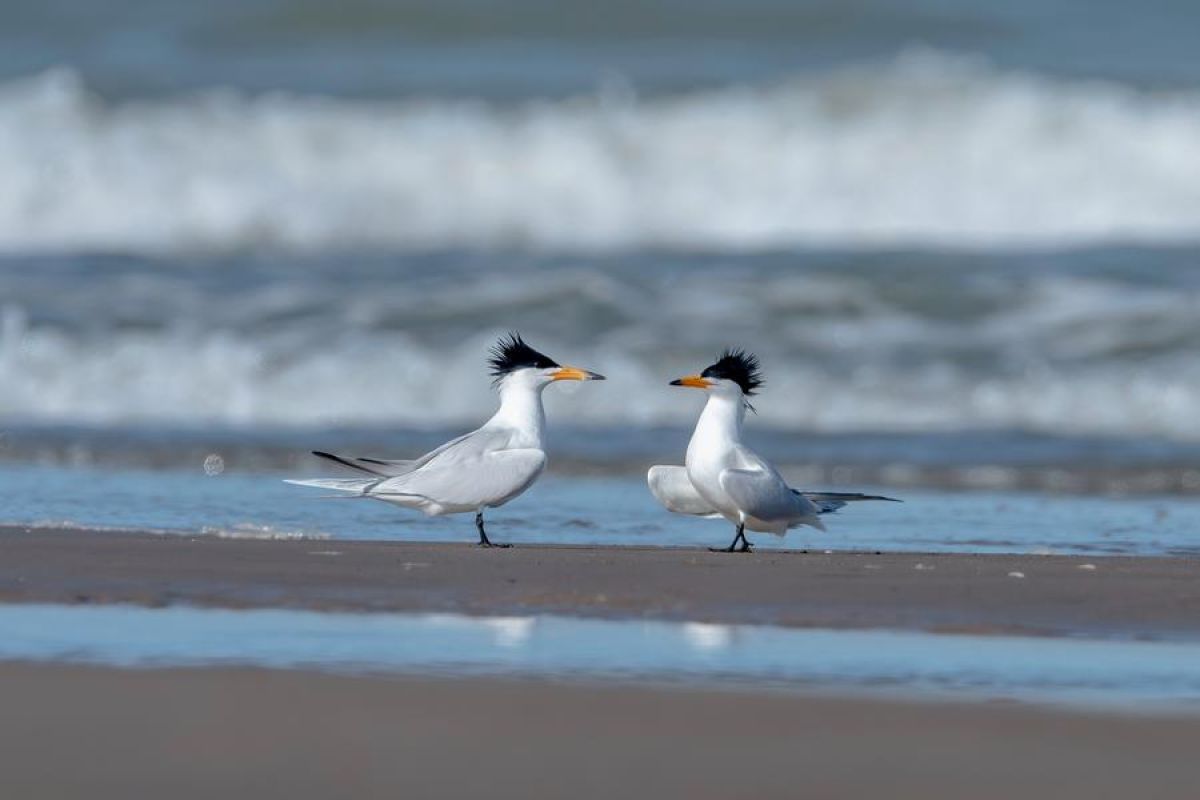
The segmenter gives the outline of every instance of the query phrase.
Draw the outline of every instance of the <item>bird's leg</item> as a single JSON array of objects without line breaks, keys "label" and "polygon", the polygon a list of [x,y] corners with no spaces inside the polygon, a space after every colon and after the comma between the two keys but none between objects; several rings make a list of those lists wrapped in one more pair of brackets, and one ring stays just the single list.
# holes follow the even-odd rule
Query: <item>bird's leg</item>
[{"label": "bird's leg", "polygon": [[512,546],[509,544],[496,544],[490,541],[486,533],[484,525],[483,515],[482,511],[478,511],[476,515],[475,522],[480,538],[478,544],[482,547],[492,547],[507,548]]},{"label": "bird's leg", "polygon": [[[727,548],[708,548],[713,552],[747,552],[750,546],[744,535],[744,523],[739,523],[736,529],[736,534],[734,539]],[[743,546],[739,549],[737,547],[739,540],[743,542]]]},{"label": "bird's leg", "polygon": [[744,534],[744,525],[739,525],[738,532],[742,542],[742,545],[737,552],[751,552],[753,547]]}]

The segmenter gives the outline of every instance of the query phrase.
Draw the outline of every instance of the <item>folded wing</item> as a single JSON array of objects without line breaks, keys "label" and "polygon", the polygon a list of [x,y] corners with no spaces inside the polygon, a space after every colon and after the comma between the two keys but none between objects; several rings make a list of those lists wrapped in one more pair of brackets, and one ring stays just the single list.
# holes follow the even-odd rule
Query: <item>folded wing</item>
[{"label": "folded wing", "polygon": [[664,465],[655,465],[650,468],[647,477],[647,482],[652,495],[671,512],[707,517],[717,517],[721,516],[710,504],[699,495],[687,475],[686,468],[682,466]]},{"label": "folded wing", "polygon": [[437,508],[428,509],[434,513],[463,511],[500,505],[525,491],[539,476],[545,465],[545,453],[539,449],[514,449],[510,450],[485,450],[464,458],[439,458],[414,471],[384,480],[370,488],[368,495],[379,499],[401,501],[406,497],[421,498]]},{"label": "folded wing", "polygon": [[718,479],[722,488],[740,511],[749,516],[765,522],[776,522],[790,524],[817,524],[818,508],[808,500],[792,491],[775,471],[748,469],[724,469]]}]

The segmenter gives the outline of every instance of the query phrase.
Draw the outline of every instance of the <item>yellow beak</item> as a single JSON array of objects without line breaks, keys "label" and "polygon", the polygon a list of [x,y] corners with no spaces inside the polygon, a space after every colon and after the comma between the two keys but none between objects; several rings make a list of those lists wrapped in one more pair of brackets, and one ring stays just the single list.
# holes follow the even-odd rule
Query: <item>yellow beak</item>
[{"label": "yellow beak", "polygon": [[579,368],[570,366],[561,366],[552,376],[552,380],[556,381],[565,380],[575,380],[579,381],[598,380],[606,380],[603,375]]},{"label": "yellow beak", "polygon": [[712,386],[713,382],[703,376],[697,375],[689,375],[670,382],[671,386],[679,386],[706,389]]}]

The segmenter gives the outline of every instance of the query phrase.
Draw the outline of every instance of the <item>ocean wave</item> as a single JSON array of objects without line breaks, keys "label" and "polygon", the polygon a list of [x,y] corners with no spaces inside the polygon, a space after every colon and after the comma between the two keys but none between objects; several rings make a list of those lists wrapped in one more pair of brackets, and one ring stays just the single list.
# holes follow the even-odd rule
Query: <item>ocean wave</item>
[{"label": "ocean wave", "polygon": [[348,277],[337,261],[326,268],[195,270],[193,277],[218,273],[219,279],[182,280],[178,271],[151,263],[89,272],[90,281],[79,282],[75,272],[33,268],[0,283],[10,300],[0,308],[0,419],[62,424],[164,423],[177,425],[454,427],[479,422],[495,405],[483,359],[495,336],[518,324],[535,344],[557,358],[606,373],[607,384],[555,386],[546,391],[551,420],[594,425],[690,425],[700,398],[665,385],[669,379],[703,367],[727,344],[747,345],[762,357],[767,379],[754,425],[812,431],[945,431],[998,428],[1200,441],[1200,286],[1188,254],[1128,253],[1128,276],[1056,263],[1058,268],[963,259],[963,263],[863,266],[854,254],[823,264],[738,259],[738,266],[708,263],[614,265],[505,269],[493,261],[435,271],[420,280],[389,267]]},{"label": "ocean wave", "polygon": [[1010,247],[1108,242],[1195,240],[1200,229],[1200,93],[1138,91],[1112,83],[1073,81],[999,70],[970,59],[917,51],[887,63],[810,75],[768,86],[740,86],[644,99],[617,84],[591,96],[507,104],[447,99],[360,101],[279,93],[255,95],[219,90],[187,96],[111,103],[90,93],[79,74],[62,68],[0,86],[0,251],[95,250],[155,253],[272,249],[305,252],[371,248],[410,250],[450,247],[580,251],[662,248],[748,250],[810,245],[877,247],[914,244],[965,247]]},{"label": "ocean wave", "polygon": [[[488,339],[451,351],[415,348],[407,341],[348,344],[270,367],[276,356],[259,342],[222,335],[190,342],[125,335],[101,344],[32,342],[19,374],[0,363],[0,380],[7,384],[0,410],[0,420],[90,424],[130,424],[309,426],[392,425],[421,428],[471,425],[488,417],[496,405],[479,357]],[[1200,441],[1200,368],[1184,359],[1124,369],[1107,365],[1008,372],[984,379],[952,364],[933,362],[916,367],[868,365],[847,373],[796,359],[771,358],[770,388],[758,402],[751,424],[827,432],[870,431],[943,431],[1000,428],[1069,434],[1157,436]],[[551,418],[576,424],[685,425],[694,422],[700,400],[666,387],[666,379],[702,368],[711,358],[657,360],[596,351],[570,358],[609,375],[610,387],[553,387],[546,400]],[[573,352],[550,341],[546,349],[554,353]],[[405,353],[405,364],[395,362],[397,351]]]}]

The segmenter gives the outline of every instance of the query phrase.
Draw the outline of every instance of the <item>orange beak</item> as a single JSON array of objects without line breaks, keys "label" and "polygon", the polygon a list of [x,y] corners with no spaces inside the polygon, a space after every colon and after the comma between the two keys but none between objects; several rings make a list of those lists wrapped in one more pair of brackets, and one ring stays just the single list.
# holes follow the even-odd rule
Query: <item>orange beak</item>
[{"label": "orange beak", "polygon": [[570,366],[562,366],[552,375],[552,380],[556,381],[565,380],[587,381],[590,380],[605,380],[604,376],[590,371]]},{"label": "orange beak", "polygon": [[689,375],[670,382],[670,385],[704,389],[711,387],[714,383],[703,376],[697,375]]}]

